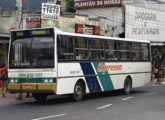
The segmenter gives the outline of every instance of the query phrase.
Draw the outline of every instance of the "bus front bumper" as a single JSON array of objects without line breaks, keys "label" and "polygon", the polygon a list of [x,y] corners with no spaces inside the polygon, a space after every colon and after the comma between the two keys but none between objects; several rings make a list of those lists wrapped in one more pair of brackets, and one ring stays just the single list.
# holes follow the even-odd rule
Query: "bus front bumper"
[{"label": "bus front bumper", "polygon": [[27,93],[25,92],[34,93],[51,93],[56,94],[56,90],[57,86],[54,82],[54,84],[8,84],[8,91],[12,93],[20,93],[24,92]]}]

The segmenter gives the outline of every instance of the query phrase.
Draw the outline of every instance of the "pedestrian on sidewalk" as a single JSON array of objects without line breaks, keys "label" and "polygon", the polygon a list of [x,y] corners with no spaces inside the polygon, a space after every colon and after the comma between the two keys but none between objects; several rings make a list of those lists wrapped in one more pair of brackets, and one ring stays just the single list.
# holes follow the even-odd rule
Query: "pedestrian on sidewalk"
[{"label": "pedestrian on sidewalk", "polygon": [[2,83],[3,93],[2,94],[4,98],[5,96],[5,94],[7,89],[8,81],[9,81],[8,77],[7,73],[8,75],[7,68],[5,68],[5,64],[2,64],[1,73],[1,79]]}]

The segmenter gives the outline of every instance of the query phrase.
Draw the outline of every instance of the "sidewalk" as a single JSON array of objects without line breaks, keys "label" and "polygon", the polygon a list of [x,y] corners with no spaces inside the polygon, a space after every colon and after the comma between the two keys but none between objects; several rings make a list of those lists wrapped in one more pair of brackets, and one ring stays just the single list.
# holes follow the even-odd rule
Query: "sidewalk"
[{"label": "sidewalk", "polygon": [[1,93],[0,95],[0,104],[3,104],[11,102],[16,100],[15,94],[11,94],[7,92],[5,95],[7,96],[5,97],[3,97]]},{"label": "sidewalk", "polygon": [[18,100],[18,102],[22,101],[26,101],[32,99],[30,96],[30,98],[26,98],[26,94],[24,92],[22,100],[20,100],[16,98],[16,94],[11,94],[8,92],[4,95],[7,97],[3,97],[1,93],[0,96],[0,105],[3,104],[7,104],[13,102],[17,102]]}]

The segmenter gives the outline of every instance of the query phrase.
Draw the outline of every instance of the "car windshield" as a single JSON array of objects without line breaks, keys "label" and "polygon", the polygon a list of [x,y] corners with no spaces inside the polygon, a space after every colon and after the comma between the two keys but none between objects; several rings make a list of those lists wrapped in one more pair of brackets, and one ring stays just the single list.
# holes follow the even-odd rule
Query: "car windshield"
[{"label": "car windshield", "polygon": [[32,37],[28,38],[15,38],[10,41],[12,41],[11,44],[9,60],[9,68],[54,68],[54,42],[53,37]]}]

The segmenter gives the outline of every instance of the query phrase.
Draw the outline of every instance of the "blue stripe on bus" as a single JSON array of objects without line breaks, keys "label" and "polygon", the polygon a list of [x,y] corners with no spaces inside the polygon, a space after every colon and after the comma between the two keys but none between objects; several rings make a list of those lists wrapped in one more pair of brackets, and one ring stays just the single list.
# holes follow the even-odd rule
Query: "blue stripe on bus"
[{"label": "blue stripe on bus", "polygon": [[[85,76],[86,81],[90,92],[99,91],[101,91],[101,88],[98,81],[93,68],[91,64],[92,63],[80,63],[82,69]],[[91,76],[88,76],[89,75]]]}]

